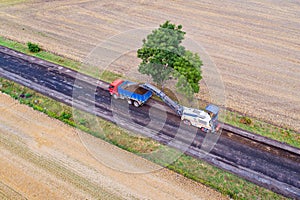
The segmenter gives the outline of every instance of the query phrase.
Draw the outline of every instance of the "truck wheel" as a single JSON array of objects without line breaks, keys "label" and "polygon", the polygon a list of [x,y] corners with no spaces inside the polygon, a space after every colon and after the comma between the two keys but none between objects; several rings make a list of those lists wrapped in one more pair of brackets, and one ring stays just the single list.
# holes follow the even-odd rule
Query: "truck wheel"
[{"label": "truck wheel", "polygon": [[130,104],[132,104],[132,100],[129,99],[127,100],[128,104],[132,105]]},{"label": "truck wheel", "polygon": [[118,96],[115,94],[113,94],[113,98],[116,99],[118,99]]},{"label": "truck wheel", "polygon": [[187,119],[183,120],[184,123],[185,124],[190,126],[191,124],[192,123],[188,120]]},{"label": "truck wheel", "polygon": [[182,116],[182,111],[179,111],[178,109],[177,114],[180,116]]},{"label": "truck wheel", "polygon": [[135,107],[139,107],[141,105],[136,101],[134,101],[133,104]]},{"label": "truck wheel", "polygon": [[207,128],[202,127],[201,130],[202,131],[206,133],[210,133],[212,131],[207,129]]}]

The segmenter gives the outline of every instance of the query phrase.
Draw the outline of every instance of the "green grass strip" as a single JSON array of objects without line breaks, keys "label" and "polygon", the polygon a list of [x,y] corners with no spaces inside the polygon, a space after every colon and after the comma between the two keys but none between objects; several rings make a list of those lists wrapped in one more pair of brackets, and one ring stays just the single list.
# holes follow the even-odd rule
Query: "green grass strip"
[{"label": "green grass strip", "polygon": [[288,128],[284,128],[275,126],[254,118],[247,117],[232,111],[226,111],[224,115],[225,117],[225,122],[232,125],[248,131],[251,132],[256,133],[263,136],[288,144],[295,147],[300,148],[300,134]]}]

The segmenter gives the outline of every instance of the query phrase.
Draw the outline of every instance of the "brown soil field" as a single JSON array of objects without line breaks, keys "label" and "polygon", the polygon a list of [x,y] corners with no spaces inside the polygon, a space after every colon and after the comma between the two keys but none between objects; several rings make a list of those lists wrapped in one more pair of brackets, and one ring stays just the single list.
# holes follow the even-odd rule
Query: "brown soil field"
[{"label": "brown soil field", "polygon": [[[17,102],[8,96],[0,93],[0,109],[1,113],[0,120],[0,198],[3,199],[228,199],[215,191],[198,183],[192,181],[166,169],[162,169],[158,166],[135,155],[122,150],[90,135],[86,134],[68,126],[59,121],[50,118],[43,114]],[[116,165],[119,161],[113,159],[109,155],[119,155],[127,162],[122,164],[124,168],[130,168],[134,167],[141,170],[144,168],[160,169],[148,173],[127,173],[113,169],[108,166],[100,163],[115,162]],[[101,148],[102,160],[96,160],[87,150],[80,139],[79,134],[84,136],[86,141],[90,140],[89,144],[94,144]],[[104,160],[109,158],[109,162]]]},{"label": "brown soil field", "polygon": [[[78,60],[83,61],[96,46],[114,36],[134,29],[153,28],[167,20],[178,24],[182,24],[188,38],[202,46],[216,65],[224,86],[226,100],[224,105],[239,112],[300,131],[300,66],[300,2],[291,0],[285,1],[268,0],[264,1],[253,0],[245,2],[232,0],[218,1],[175,0],[171,1],[123,0],[113,2],[106,0],[101,1],[83,0],[41,1],[43,0],[13,1],[0,1],[0,35],[25,43],[29,41],[38,43],[45,49],[64,56]],[[132,51],[130,55],[116,63],[115,67],[116,71],[124,72],[136,67],[139,62]],[[123,47],[130,44],[130,40],[125,40],[108,48],[114,51],[119,51]],[[203,67],[204,75],[209,69]],[[139,42],[143,38],[136,37]]]}]

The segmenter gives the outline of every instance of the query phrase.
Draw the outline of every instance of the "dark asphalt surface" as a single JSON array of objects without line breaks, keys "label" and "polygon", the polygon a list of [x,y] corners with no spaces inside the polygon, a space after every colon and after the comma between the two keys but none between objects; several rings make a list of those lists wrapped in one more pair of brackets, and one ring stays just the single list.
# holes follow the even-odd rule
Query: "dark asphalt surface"
[{"label": "dark asphalt surface", "polygon": [[[126,101],[118,100],[111,100],[110,96],[107,90],[107,84],[103,83],[96,87],[94,85],[78,79],[75,80],[76,72],[61,67],[38,59],[27,60],[22,58],[22,55],[15,56],[6,54],[0,51],[0,76],[10,79],[4,72],[9,72],[25,79],[29,82],[35,83],[41,86],[40,92],[43,93],[43,87],[55,91],[68,97],[73,97],[73,101],[82,101],[84,106],[91,108],[95,106],[99,113],[98,115],[114,122],[126,128],[160,141],[176,148],[180,148],[176,142],[170,143],[170,141],[183,141],[191,144],[186,153],[198,157],[194,152],[201,146],[206,135],[195,128],[183,125],[179,127],[180,119],[175,115],[167,114],[167,121],[165,121],[162,111],[155,109],[151,109],[151,115],[149,115],[151,107],[147,104],[140,108],[136,108],[127,104]],[[274,191],[293,198],[300,198],[300,156],[272,147],[260,147],[264,144],[259,144],[248,139],[233,135],[233,136],[223,131],[216,144],[209,154],[202,159],[208,162],[245,178],[257,184],[265,187]],[[160,135],[165,135],[169,136],[169,140],[160,139]],[[82,78],[88,81],[93,80],[92,78]],[[93,104],[94,100],[96,100],[97,104]],[[98,81],[94,80],[94,84]],[[80,75],[81,78],[85,76]]]}]

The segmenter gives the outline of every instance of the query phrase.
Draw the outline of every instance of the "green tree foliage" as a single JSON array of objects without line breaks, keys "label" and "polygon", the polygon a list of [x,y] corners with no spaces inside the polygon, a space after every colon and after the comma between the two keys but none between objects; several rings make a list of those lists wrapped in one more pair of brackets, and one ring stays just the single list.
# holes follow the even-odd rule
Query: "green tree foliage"
[{"label": "green tree foliage", "polygon": [[39,46],[37,45],[39,44],[33,44],[35,43],[28,42],[27,44],[28,48],[30,51],[31,52],[36,53],[40,51],[41,50]]},{"label": "green tree foliage", "polygon": [[185,49],[181,44],[184,38],[185,33],[182,29],[181,25],[176,26],[167,21],[157,29],[153,30],[152,33],[147,36],[147,39],[144,39],[142,48],[137,51],[137,57],[143,59],[139,66],[139,72],[151,76],[154,82],[161,86],[172,76],[178,80],[176,86],[178,91],[190,97],[195,93],[199,92],[199,82],[201,79],[201,69],[202,63],[199,56]]},{"label": "green tree foliage", "polygon": [[140,58],[143,60],[139,66],[139,70],[142,74],[146,74],[151,76],[154,82],[155,82],[162,86],[164,82],[168,79],[174,67],[174,62],[183,54],[185,50],[183,46],[179,46],[184,37],[185,32],[181,31],[182,27],[181,25],[177,26],[167,21],[157,29],[152,31],[152,33],[147,36],[147,40],[143,40],[143,44],[142,48],[137,51],[138,58]]},{"label": "green tree foliage", "polygon": [[178,58],[174,64],[174,71],[173,75],[178,79],[176,86],[179,92],[180,92],[190,97],[195,93],[199,93],[199,81],[202,79],[201,72],[202,61],[201,61],[199,56],[187,50],[184,55]]}]

